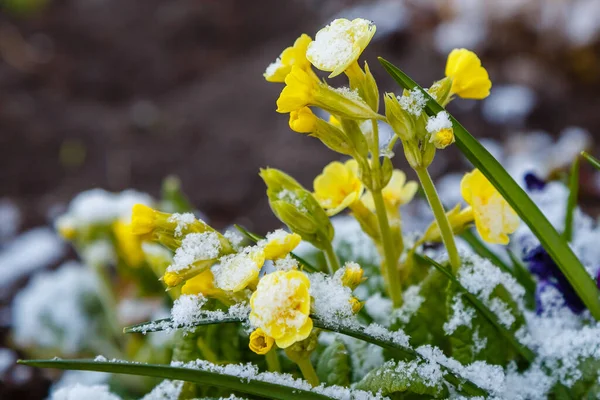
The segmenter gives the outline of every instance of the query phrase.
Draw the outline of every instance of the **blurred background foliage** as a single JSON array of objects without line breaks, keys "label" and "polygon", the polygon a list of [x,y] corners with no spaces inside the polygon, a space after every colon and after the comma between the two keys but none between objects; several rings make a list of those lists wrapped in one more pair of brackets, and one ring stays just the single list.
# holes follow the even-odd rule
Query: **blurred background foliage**
[{"label": "blurred background foliage", "polygon": [[[375,21],[378,32],[362,59],[368,60],[382,91],[399,91],[375,59],[382,56],[400,67],[422,85],[442,76],[447,53],[456,46],[476,50],[490,74],[494,85],[491,98],[480,104],[457,100],[449,109],[476,136],[526,146],[518,137],[524,132],[542,131],[556,137],[568,127],[579,127],[578,143],[563,139],[562,146],[590,147],[600,128],[600,0],[507,0],[488,2],[477,0],[269,0],[251,1],[229,0],[0,0],[0,212],[0,246],[16,233],[51,221],[77,192],[98,186],[115,192],[131,187],[158,196],[163,177],[176,174],[181,180],[183,190],[217,229],[238,222],[259,233],[278,225],[269,210],[264,187],[257,174],[261,166],[279,167],[310,187],[314,176],[336,155],[314,140],[289,131],[286,116],[274,113],[279,86],[265,83],[261,73],[300,33],[313,33],[335,17],[362,17]],[[11,395],[29,393],[29,399],[43,398],[46,388],[31,371],[21,380],[10,378]],[[439,153],[431,171],[436,175],[465,167],[456,148]],[[583,200],[589,204],[600,191],[600,179],[587,169],[583,171]],[[0,332],[8,332],[8,306],[0,309]],[[397,156],[394,163],[402,168],[403,160]],[[0,395],[5,382],[0,379]]]}]

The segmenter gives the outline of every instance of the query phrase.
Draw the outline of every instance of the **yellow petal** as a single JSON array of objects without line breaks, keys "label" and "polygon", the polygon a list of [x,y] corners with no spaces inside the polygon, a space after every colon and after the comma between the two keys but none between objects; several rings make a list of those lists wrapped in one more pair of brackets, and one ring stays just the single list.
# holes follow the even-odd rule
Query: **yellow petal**
[{"label": "yellow petal", "polygon": [[446,76],[452,78],[452,86],[451,91],[460,97],[474,99],[482,99],[488,96],[491,88],[491,83],[488,73],[482,65],[480,60],[476,54],[466,49],[455,49],[449,54],[446,66]]}]

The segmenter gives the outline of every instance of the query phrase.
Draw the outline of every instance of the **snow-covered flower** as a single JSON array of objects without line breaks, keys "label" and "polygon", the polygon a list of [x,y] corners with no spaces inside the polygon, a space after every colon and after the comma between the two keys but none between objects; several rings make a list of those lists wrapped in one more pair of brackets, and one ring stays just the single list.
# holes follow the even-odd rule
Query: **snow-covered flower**
[{"label": "snow-covered flower", "polygon": [[330,78],[334,77],[342,73],[352,64],[356,62],[375,34],[376,28],[372,22],[361,18],[357,18],[351,21],[347,19],[341,18],[333,21],[328,25],[320,30],[316,35],[315,40],[308,45],[306,56],[311,63],[319,70],[331,72]]},{"label": "snow-covered flower", "polygon": [[314,183],[314,194],[319,203],[326,211],[329,216],[335,215],[359,200],[364,190],[364,186],[358,176],[358,164],[353,158],[342,164],[336,161],[329,164],[324,168],[322,173],[315,178]]},{"label": "snow-covered flower", "polygon": [[215,285],[220,289],[233,292],[237,292],[242,290],[252,283],[258,280],[259,273],[265,261],[265,253],[260,247],[252,246],[245,249],[239,253],[222,257],[219,264],[214,267],[213,272],[215,276]]},{"label": "snow-covered flower", "polygon": [[275,231],[267,234],[265,242],[259,244],[263,244],[263,250],[265,259],[270,260],[275,260],[286,257],[291,252],[298,246],[302,239],[301,236],[295,233],[289,233],[281,229]]},{"label": "snow-covered flower", "polygon": [[445,72],[445,76],[452,78],[452,85],[451,92],[462,98],[477,99],[484,99],[489,95],[491,87],[491,82],[487,71],[481,64],[480,58],[473,52],[462,48],[452,50],[448,56]]},{"label": "snow-covered flower", "polygon": [[251,308],[250,321],[252,325],[263,330],[265,334],[274,339],[278,347],[286,348],[297,342],[307,338],[311,331],[313,326],[312,320],[309,316],[311,303],[309,278],[303,273],[295,270],[289,271],[277,271],[267,275],[260,280],[256,290],[253,294],[250,301]]},{"label": "snow-covered flower", "polygon": [[473,209],[476,227],[479,233],[484,240],[490,243],[507,245],[509,241],[508,234],[515,232],[520,223],[519,217],[504,198],[479,170],[476,169],[471,172],[466,174],[461,181],[461,193],[464,199]]}]

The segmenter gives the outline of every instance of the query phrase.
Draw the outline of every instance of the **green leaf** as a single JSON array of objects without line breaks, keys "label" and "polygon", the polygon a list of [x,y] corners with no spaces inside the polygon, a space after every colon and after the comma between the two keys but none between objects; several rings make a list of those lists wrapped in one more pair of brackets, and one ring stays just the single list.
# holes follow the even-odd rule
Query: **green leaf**
[{"label": "green leaf", "polygon": [[319,358],[316,371],[319,378],[320,382],[330,385],[348,386],[350,383],[350,364],[348,352],[343,342],[339,340],[334,340],[334,342],[327,346]]},{"label": "green leaf", "polygon": [[[366,327],[352,324],[346,325],[335,322],[327,322],[311,315],[314,327],[336,332],[377,345],[387,350],[397,359],[408,360],[423,358],[412,349],[380,334],[369,333]],[[181,326],[173,326],[169,319],[165,319],[136,325],[124,328],[125,333],[141,332],[144,333],[161,331],[167,329],[174,329],[181,328]],[[482,395],[486,392],[473,383],[469,381],[457,376],[447,368],[442,366],[446,374],[446,379],[456,386],[461,384],[463,392],[473,395]],[[244,320],[238,317],[228,317],[221,319],[214,318],[195,321],[194,326],[206,325],[222,323],[241,322]]]},{"label": "green leaf", "polygon": [[588,153],[584,151],[584,152],[581,153],[581,156],[585,158],[589,163],[597,169],[600,170],[600,160],[599,160],[592,156]]},{"label": "green leaf", "polygon": [[578,156],[574,161],[572,165],[571,170],[569,181],[569,186],[570,190],[565,217],[565,228],[563,235],[565,241],[570,242],[572,238],[573,232],[573,226],[574,214],[577,204],[579,192],[579,180],[580,160]]},{"label": "green leaf", "polygon": [[388,396],[392,395],[392,398],[448,398],[448,391],[440,374],[437,376],[431,372],[431,366],[422,361],[400,362],[389,361],[381,367],[372,371],[363,378],[356,386],[357,389],[378,393],[384,396]]},{"label": "green leaf", "polygon": [[[250,240],[256,243],[259,241],[264,239],[264,237],[250,232],[241,226],[234,223],[234,227],[245,236]],[[301,257],[292,252],[291,251],[290,255],[303,266],[306,271],[313,272],[319,272],[320,270]]]},{"label": "green leaf", "polygon": [[464,295],[473,306],[486,318],[511,345],[511,346],[529,362],[533,361],[535,357],[534,353],[528,348],[520,344],[511,331],[504,327],[498,320],[495,314],[487,307],[475,296],[467,291],[454,275],[445,267],[436,262],[432,259],[426,256],[415,254],[415,257],[419,260],[427,263],[446,275],[454,285],[456,285],[464,294]]},{"label": "green leaf", "polygon": [[[409,296],[418,296],[423,300],[417,311],[411,315],[404,311],[404,306],[397,311],[396,317],[389,328],[392,330],[396,330],[400,328],[410,337],[410,344],[415,347],[426,344],[431,344],[441,348],[445,351],[449,350],[448,338],[443,329],[443,324],[446,319],[446,290],[449,283],[448,279],[445,275],[434,269],[430,269],[428,274],[418,286],[414,286],[404,291],[405,305],[412,303],[407,300]],[[416,265],[412,268],[427,270],[428,263],[421,265]],[[418,288],[418,294],[411,292]]]},{"label": "green leaf", "polygon": [[[493,156],[450,114],[457,146],[475,167],[479,169],[496,188],[529,227],[564,274],[592,315],[596,320],[600,320],[600,296],[595,283],[567,243],[556,230],[536,205]],[[379,60],[388,73],[405,89],[419,88],[427,100],[426,110],[428,114],[434,115],[444,110],[431,96],[409,77],[396,67],[381,57]]]},{"label": "green leaf", "polygon": [[175,380],[179,380],[198,384],[218,387],[267,398],[285,400],[289,399],[308,400],[321,400],[330,399],[330,397],[313,392],[285,385],[266,382],[247,376],[241,377],[216,372],[212,372],[191,368],[151,364],[143,364],[120,361],[68,360],[19,360],[20,364],[36,367],[69,370],[79,370],[104,372],[142,376],[149,376]]}]

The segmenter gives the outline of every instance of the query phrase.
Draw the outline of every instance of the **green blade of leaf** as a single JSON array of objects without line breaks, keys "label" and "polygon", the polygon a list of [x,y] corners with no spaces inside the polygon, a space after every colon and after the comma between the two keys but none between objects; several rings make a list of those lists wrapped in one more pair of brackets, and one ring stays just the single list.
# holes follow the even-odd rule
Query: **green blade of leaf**
[{"label": "green blade of leaf", "polygon": [[284,385],[266,382],[246,376],[242,377],[215,372],[211,372],[192,368],[178,367],[163,365],[133,363],[122,361],[66,360],[20,360],[19,363],[30,366],[44,368],[50,368],[66,370],[83,370],[142,376],[147,376],[191,382],[202,385],[215,386],[257,396],[282,400],[293,399],[325,400],[331,398],[321,394]]},{"label": "green blade of leaf", "polygon": [[416,254],[414,255],[419,261],[427,263],[446,275],[450,281],[463,291],[465,296],[473,306],[477,308],[490,322],[499,332],[502,336],[506,338],[517,351],[529,362],[533,362],[535,355],[530,349],[520,344],[519,342],[510,331],[500,324],[495,314],[475,296],[469,292],[449,270],[432,259],[426,256]]},{"label": "green blade of leaf", "polygon": [[[234,227],[250,240],[256,243],[264,238],[264,237],[250,232],[241,226],[234,223]],[[301,257],[292,252],[290,254],[292,258],[293,258],[297,261],[304,266],[304,269],[310,272],[317,272],[321,271]]]},{"label": "green blade of leaf", "polygon": [[571,171],[569,179],[569,189],[570,189],[566,212],[565,217],[565,228],[563,235],[565,241],[570,242],[572,238],[573,232],[573,227],[574,213],[577,205],[579,192],[580,158],[576,157],[571,167]]},{"label": "green blade of leaf", "polygon": [[[501,194],[529,227],[564,274],[592,315],[596,320],[600,320],[600,296],[595,283],[571,249],[568,244],[556,230],[536,205],[493,156],[450,114],[457,146],[475,167],[479,169]],[[419,88],[427,100],[426,110],[428,114],[433,115],[445,110],[425,90],[399,69],[384,59],[379,57],[379,60],[388,73],[404,88],[408,89]]]},{"label": "green blade of leaf", "polygon": [[599,160],[592,156],[588,153],[584,151],[584,152],[581,153],[581,156],[585,158],[589,163],[597,169],[600,170],[600,160]]},{"label": "green blade of leaf", "polygon": [[[410,360],[422,357],[410,347],[404,346],[392,340],[383,338],[381,336],[368,333],[363,326],[346,325],[330,322],[326,322],[316,317],[311,315],[314,327],[336,332],[348,336],[374,344],[388,350],[393,355],[399,359],[404,360]],[[135,325],[124,328],[124,333],[145,333],[156,332],[168,329],[177,329],[181,327],[171,325],[169,318]],[[442,368],[446,373],[446,379],[454,385],[460,385],[466,394],[477,396],[485,394],[486,392],[473,383],[463,378],[459,377],[446,367],[442,366]],[[205,319],[196,321],[192,326],[208,325],[222,323],[241,322],[245,319],[238,317],[228,317],[220,319],[216,318]]]}]

